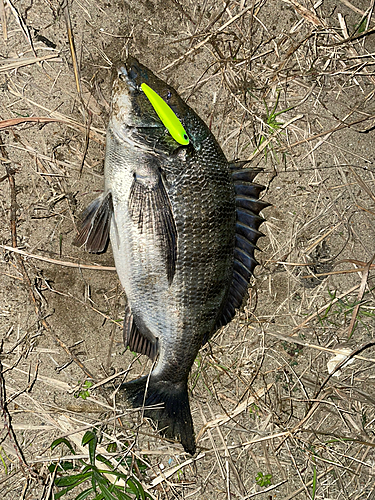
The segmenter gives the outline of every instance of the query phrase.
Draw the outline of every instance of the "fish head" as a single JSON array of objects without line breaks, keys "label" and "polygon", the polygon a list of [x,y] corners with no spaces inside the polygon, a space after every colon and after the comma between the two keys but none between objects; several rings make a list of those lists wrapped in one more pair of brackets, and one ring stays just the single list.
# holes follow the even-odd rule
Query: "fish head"
[{"label": "fish head", "polygon": [[111,119],[117,124],[120,130],[122,126],[133,128],[144,128],[153,127],[162,129],[163,125],[152,105],[142,90],[141,85],[147,74],[142,66],[133,58],[129,58],[125,63],[118,63],[114,65],[112,95]]},{"label": "fish head", "polygon": [[207,135],[207,128],[197,115],[181,98],[175,89],[159,78],[150,70],[133,57],[129,56],[126,61],[114,64],[111,116],[112,128],[119,136],[128,141],[130,136],[137,145],[169,154],[182,146],[169,133],[146,94],[142,89],[142,84],[146,84],[157,93],[172,110],[186,131],[191,143],[194,149],[199,149],[199,144]]}]

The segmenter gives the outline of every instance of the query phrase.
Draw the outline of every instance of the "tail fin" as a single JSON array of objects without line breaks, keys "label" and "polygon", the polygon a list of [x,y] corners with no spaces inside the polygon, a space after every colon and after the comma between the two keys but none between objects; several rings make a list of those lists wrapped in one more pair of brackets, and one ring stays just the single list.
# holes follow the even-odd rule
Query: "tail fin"
[{"label": "tail fin", "polygon": [[[146,417],[150,418],[156,423],[158,428],[165,437],[172,439],[177,439],[183,446],[186,452],[192,455],[196,452],[196,447],[193,424],[190,408],[187,389],[187,382],[184,381],[178,384],[162,380],[159,380],[155,377],[144,376],[138,379],[123,384],[120,388],[119,397],[123,390],[125,399],[135,408],[140,408],[145,407],[144,414]],[[158,404],[162,404],[161,408],[151,409],[147,409],[147,407]],[[147,384],[148,384],[146,398],[145,393]]]}]

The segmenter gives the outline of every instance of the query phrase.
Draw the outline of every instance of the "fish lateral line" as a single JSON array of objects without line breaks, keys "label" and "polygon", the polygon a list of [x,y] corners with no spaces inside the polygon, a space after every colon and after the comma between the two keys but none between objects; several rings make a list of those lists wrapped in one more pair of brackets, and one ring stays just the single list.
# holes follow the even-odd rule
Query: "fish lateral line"
[{"label": "fish lateral line", "polygon": [[158,115],[160,119],[171,135],[179,144],[184,145],[188,145],[190,141],[188,136],[183,126],[180,121],[176,115],[167,103],[150,87],[146,83],[142,83],[141,88],[143,91]]}]

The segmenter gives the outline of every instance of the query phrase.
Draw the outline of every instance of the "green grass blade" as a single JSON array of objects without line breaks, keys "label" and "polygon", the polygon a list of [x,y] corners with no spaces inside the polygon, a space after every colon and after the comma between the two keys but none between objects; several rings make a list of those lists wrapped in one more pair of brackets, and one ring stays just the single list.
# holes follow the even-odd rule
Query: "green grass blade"
[{"label": "green grass blade", "polygon": [[59,445],[61,444],[65,444],[72,454],[75,454],[75,451],[73,447],[69,441],[65,438],[59,438],[52,442],[51,447],[51,451]]},{"label": "green grass blade", "polygon": [[75,500],[85,500],[88,496],[89,494],[94,492],[92,488],[91,487],[86,490],[85,490],[76,496]]},{"label": "green grass blade", "polygon": [[74,487],[80,484],[86,480],[91,476],[91,472],[88,472],[84,474],[78,474],[76,475],[57,478],[55,481],[55,485],[58,487]]}]

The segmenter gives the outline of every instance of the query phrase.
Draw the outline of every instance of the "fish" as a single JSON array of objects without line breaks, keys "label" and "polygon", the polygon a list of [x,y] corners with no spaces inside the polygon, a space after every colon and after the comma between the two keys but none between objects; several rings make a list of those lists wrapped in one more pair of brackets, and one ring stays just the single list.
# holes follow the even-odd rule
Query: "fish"
[{"label": "fish", "polygon": [[[253,182],[260,169],[246,167],[247,162],[229,162],[210,129],[198,115],[179,95],[176,90],[131,55],[125,62],[114,63],[114,71],[110,115],[107,129],[103,193],[83,212],[76,244],[85,246],[87,251],[97,253],[105,251],[110,240],[117,272],[127,298],[123,330],[124,345],[132,351],[148,356],[154,363],[150,374],[121,384],[118,393],[119,401],[136,408],[142,408],[144,416],[150,418],[164,437],[181,443],[185,451],[193,456],[197,450],[188,392],[188,377],[197,354],[219,328],[229,323],[244,300],[253,271],[258,263],[255,257],[259,237],[263,236],[259,229],[264,219],[259,213],[270,204],[259,198],[264,186]],[[179,142],[171,135],[142,88],[143,83],[162,98],[172,111],[188,136],[185,143]]]}]

